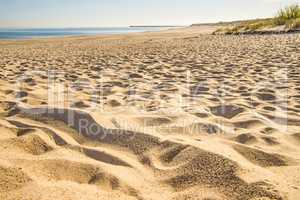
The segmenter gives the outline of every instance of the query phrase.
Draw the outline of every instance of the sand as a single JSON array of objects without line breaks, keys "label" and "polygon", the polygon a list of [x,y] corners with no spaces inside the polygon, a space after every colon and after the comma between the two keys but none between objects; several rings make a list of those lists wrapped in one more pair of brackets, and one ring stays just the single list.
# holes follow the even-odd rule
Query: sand
[{"label": "sand", "polygon": [[186,199],[217,200],[259,200],[300,200],[300,48],[300,34],[231,36],[209,35],[215,27],[195,27],[154,33],[144,33],[123,35],[58,38],[0,42],[0,200],[50,200],[55,199],[70,200],[113,200],[117,199],[160,200],[182,200]]}]

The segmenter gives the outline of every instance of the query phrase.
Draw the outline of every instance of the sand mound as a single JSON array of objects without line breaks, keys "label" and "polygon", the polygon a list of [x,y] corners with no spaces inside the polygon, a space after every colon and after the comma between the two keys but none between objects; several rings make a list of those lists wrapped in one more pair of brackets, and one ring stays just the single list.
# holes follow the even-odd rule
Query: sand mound
[{"label": "sand mound", "polygon": [[66,160],[37,160],[33,163],[27,163],[28,166],[26,168],[30,171],[35,173],[35,175],[36,175],[47,178],[48,180],[59,181],[70,181],[82,184],[87,184],[96,176],[100,169],[95,166],[88,164],[84,164],[79,162],[75,162]]},{"label": "sand mound", "polygon": [[250,134],[241,134],[237,136],[233,139],[237,142],[243,144],[251,144],[256,142],[257,141],[256,137]]},{"label": "sand mound", "polygon": [[63,146],[68,144],[62,137],[52,130],[48,128],[44,127],[31,126],[18,121],[10,120],[8,120],[8,122],[18,127],[20,131],[21,130],[32,130],[39,129],[43,131],[46,134],[54,141],[56,145]]},{"label": "sand mound", "polygon": [[226,118],[231,119],[241,113],[245,111],[243,108],[233,105],[223,105],[219,106],[213,107],[210,108],[212,113],[217,116],[223,117]]},{"label": "sand mound", "polygon": [[52,150],[53,148],[50,146],[38,136],[33,134],[31,134],[29,135],[23,136],[21,137],[4,140],[0,142],[1,146],[0,148],[4,149],[7,151],[12,151],[18,149],[22,152],[25,152],[34,155],[39,155],[43,154]]},{"label": "sand mound", "polygon": [[102,126],[87,112],[68,109],[57,109],[49,110],[46,108],[39,108],[27,109],[21,108],[19,114],[39,121],[56,120],[54,121],[62,122],[69,127],[75,130],[80,135],[86,138],[100,142],[125,147],[131,150],[136,154],[140,154],[148,149],[152,146],[159,144],[159,139],[153,136],[147,134],[124,130],[111,129],[107,129]]},{"label": "sand mound", "polygon": [[34,172],[34,175],[45,178],[49,181],[68,181],[73,182],[79,184],[93,185],[98,187],[102,190],[109,191],[113,191],[118,190],[122,193],[140,199],[138,191],[133,188],[129,186],[118,178],[114,176],[109,173],[104,171],[98,167],[90,164],[88,164],[66,160],[38,160],[33,164],[27,163],[25,167],[27,171]]},{"label": "sand mound", "polygon": [[296,140],[300,141],[300,133],[297,133],[292,135]]},{"label": "sand mound", "polygon": [[177,192],[179,193],[173,196],[172,200],[180,200],[184,199],[185,200],[191,199],[212,200],[222,200],[227,198],[223,195],[222,194],[218,194],[218,192],[214,191],[209,191],[211,190],[207,188],[203,189],[199,188],[195,187],[197,188],[192,188],[192,189],[180,192]]},{"label": "sand mound", "polygon": [[164,117],[142,117],[134,119],[136,120],[143,126],[161,126],[172,123],[172,120],[168,118]]},{"label": "sand mound", "polygon": [[29,177],[29,176],[24,173],[20,168],[15,168],[0,166],[0,192],[2,193],[6,193],[12,191],[17,190],[23,187],[32,181]]},{"label": "sand mound", "polygon": [[248,184],[238,177],[237,173],[238,167],[236,163],[219,155],[197,149],[190,148],[189,151],[197,152],[195,156],[192,156],[188,162],[175,170],[178,175],[165,181],[173,187],[178,190],[186,189],[193,187],[197,185],[201,185],[218,189],[222,193],[229,198],[238,199],[268,198],[281,199],[280,195],[275,192],[265,190],[265,189],[256,183]]},{"label": "sand mound", "polygon": [[223,130],[222,127],[217,124],[209,123],[205,123],[199,122],[197,123],[193,123],[184,127],[177,127],[175,126],[170,128],[170,132],[178,133],[183,135],[188,134],[194,134],[198,135],[203,134],[214,134],[223,133],[227,132]]},{"label": "sand mound", "polygon": [[144,198],[140,197],[139,192],[135,189],[123,183],[117,178],[107,173],[102,173],[100,172],[90,180],[89,184],[93,184],[94,185],[102,187],[100,188],[108,191],[115,190],[120,190],[124,193],[130,196],[136,197],[138,199],[142,199]]},{"label": "sand mound", "polygon": [[28,92],[24,91],[20,91],[16,93],[15,97],[18,98],[23,98],[28,96]]},{"label": "sand mound", "polygon": [[236,128],[249,129],[260,127],[262,127],[265,125],[258,119],[250,119],[246,120],[240,120],[233,122],[233,124]]},{"label": "sand mound", "polygon": [[268,167],[277,166],[275,167],[283,166],[287,166],[288,164],[288,159],[284,156],[277,154],[273,154],[267,153],[263,151],[257,149],[251,148],[244,146],[240,145],[236,145],[235,144],[234,149],[246,158],[246,159],[255,164],[264,167]]},{"label": "sand mound", "polygon": [[224,131],[223,128],[223,127],[213,123],[209,123],[195,122],[197,123],[192,123],[188,125],[184,126],[171,125],[166,127],[162,126],[157,128],[159,129],[159,130],[168,134],[187,135],[212,135],[222,133],[226,133],[225,129]]},{"label": "sand mound", "polygon": [[88,108],[89,106],[89,105],[82,101],[77,101],[79,102],[75,102],[71,107],[78,108]]},{"label": "sand mound", "polygon": [[185,149],[189,147],[190,146],[179,144],[171,143],[167,145],[170,146],[170,147],[163,149],[163,151],[161,155],[160,156],[160,160],[166,163],[170,163],[175,164],[173,163],[177,161],[176,160],[182,161],[182,159],[175,158],[178,157],[181,152],[185,150]]},{"label": "sand mound", "polygon": [[278,145],[281,143],[279,142],[278,142],[277,138],[268,136],[263,136],[265,137],[260,137],[269,145]]},{"label": "sand mound", "polygon": [[267,93],[257,93],[257,95],[258,99],[259,99],[263,101],[271,101],[276,100],[276,98],[273,94]]},{"label": "sand mound", "polygon": [[0,120],[0,140],[3,140],[12,138],[16,137],[18,130],[19,129],[15,129],[14,127],[7,127],[7,126],[2,124]]},{"label": "sand mound", "polygon": [[17,135],[18,137],[27,135],[34,132],[36,130],[32,128],[18,128],[17,131]]},{"label": "sand mound", "polygon": [[71,147],[71,149],[75,150],[84,154],[88,157],[101,162],[108,163],[108,164],[122,166],[127,167],[131,167],[131,165],[122,160],[121,159],[109,154],[108,153],[97,150],[85,148],[75,147]]},{"label": "sand mound", "polygon": [[0,101],[0,107],[2,111],[3,113],[3,111],[7,111],[13,108],[17,105],[15,102],[5,101]]}]

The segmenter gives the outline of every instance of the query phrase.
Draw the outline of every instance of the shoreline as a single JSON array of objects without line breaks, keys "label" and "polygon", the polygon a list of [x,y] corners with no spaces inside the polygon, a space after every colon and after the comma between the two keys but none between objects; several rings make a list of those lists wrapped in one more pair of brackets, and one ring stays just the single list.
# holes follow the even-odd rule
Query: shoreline
[{"label": "shoreline", "polygon": [[[160,30],[151,30],[137,31],[120,33],[116,32],[117,33],[93,33],[89,34],[81,33],[60,35],[46,36],[34,36],[30,37],[30,36],[23,38],[0,38],[0,41],[5,41],[5,40],[9,41],[14,40],[26,40],[45,39],[61,38],[78,37],[96,37],[105,36],[124,35],[141,33],[153,33],[175,29],[184,28],[184,27],[175,26],[173,27],[167,27],[147,26],[143,27],[128,27],[131,28],[163,28]],[[44,29],[40,29],[36,28],[38,29],[27,29],[30,30],[42,30]],[[70,30],[68,29],[58,29],[61,30]],[[49,30],[45,28],[44,30]],[[56,30],[54,29],[49,29],[52,30]],[[77,29],[80,30],[80,28]],[[19,29],[22,30],[24,29]]]},{"label": "shoreline", "polygon": [[176,34],[180,33],[185,34],[196,34],[221,35],[274,35],[295,34],[299,34],[300,30],[286,31],[256,31],[250,32],[228,33],[215,33],[216,30],[223,26],[213,25],[209,25],[203,24],[205,25],[200,25],[185,27],[179,27],[161,30],[153,31],[136,32],[126,33],[101,34],[91,34],[73,35],[55,36],[35,37],[27,38],[23,38],[15,39],[17,38],[7,39],[0,39],[0,43],[13,42],[19,43],[18,42],[42,41],[48,41],[76,39],[83,39],[110,38],[126,36],[134,36],[153,35],[153,36],[161,34]]},{"label": "shoreline", "polygon": [[166,29],[165,30],[153,31],[137,32],[131,33],[109,34],[84,35],[63,36],[55,37],[57,36],[51,37],[36,38],[16,39],[0,39],[0,44],[14,43],[33,42],[44,41],[42,42],[51,41],[76,40],[93,39],[104,39],[119,38],[135,36],[144,37],[142,36],[155,37],[165,36],[172,37],[181,37],[203,35],[212,35],[213,32],[219,28],[219,26],[209,26],[203,25],[205,26],[186,27],[182,27]]},{"label": "shoreline", "polygon": [[20,42],[20,43],[24,42],[45,41],[53,41],[70,40],[75,39],[73,40],[80,39],[78,40],[85,39],[96,39],[115,38],[131,36],[145,36],[143,35],[156,36],[162,34],[179,34],[177,33],[189,34],[190,30],[195,30],[194,32],[201,34],[205,33],[211,34],[217,28],[213,28],[213,30],[210,30],[206,31],[206,26],[204,26],[204,30],[203,31],[203,27],[184,27],[172,28],[163,30],[153,31],[137,32],[127,33],[107,34],[84,35],[74,35],[46,37],[33,38],[19,39],[0,39],[0,44],[8,42],[11,43],[15,42],[16,43]]}]

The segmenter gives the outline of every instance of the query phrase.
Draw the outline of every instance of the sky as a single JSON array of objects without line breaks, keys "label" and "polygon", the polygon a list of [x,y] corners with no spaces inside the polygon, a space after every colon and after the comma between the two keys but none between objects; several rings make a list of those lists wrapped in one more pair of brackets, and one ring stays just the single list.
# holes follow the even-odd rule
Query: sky
[{"label": "sky", "polygon": [[120,27],[132,25],[189,25],[195,23],[201,23],[225,21],[257,18],[270,17],[277,13],[278,9],[292,3],[300,3],[300,0],[0,0],[0,27],[4,28],[37,28],[88,27]]}]

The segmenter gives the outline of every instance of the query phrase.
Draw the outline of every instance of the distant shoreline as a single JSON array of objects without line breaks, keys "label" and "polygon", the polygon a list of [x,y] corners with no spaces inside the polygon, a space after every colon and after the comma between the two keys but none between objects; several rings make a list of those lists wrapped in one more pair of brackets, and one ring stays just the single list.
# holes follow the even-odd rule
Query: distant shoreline
[{"label": "distant shoreline", "polygon": [[167,28],[171,27],[169,28],[183,27],[189,27],[187,26],[156,26],[144,25],[138,26],[140,25],[131,25],[133,26],[129,26],[129,28]]},{"label": "distant shoreline", "polygon": [[64,28],[66,29],[60,28],[56,28],[58,29],[52,28],[45,28],[37,29],[39,28],[31,29],[0,29],[0,40],[19,39],[23,39],[44,38],[54,37],[77,36],[83,36],[87,35],[91,36],[98,35],[114,35],[118,34],[139,33],[152,31],[155,32],[160,31],[169,28],[174,28],[172,27],[162,27],[147,26],[143,27],[137,27],[103,28]]}]

